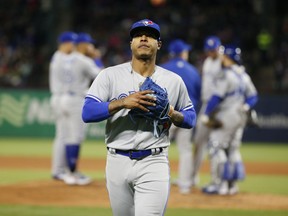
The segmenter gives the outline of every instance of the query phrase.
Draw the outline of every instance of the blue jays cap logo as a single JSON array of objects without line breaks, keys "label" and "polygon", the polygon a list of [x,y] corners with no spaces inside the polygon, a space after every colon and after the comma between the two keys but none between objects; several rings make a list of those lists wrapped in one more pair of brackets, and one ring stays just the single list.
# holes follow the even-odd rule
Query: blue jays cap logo
[{"label": "blue jays cap logo", "polygon": [[214,45],[214,41],[211,39],[210,38],[207,42],[207,43],[209,46],[213,46]]},{"label": "blue jays cap logo", "polygon": [[153,21],[149,20],[143,20],[142,22],[145,26],[152,25],[153,25]]},{"label": "blue jays cap logo", "polygon": [[160,40],[160,29],[159,25],[148,19],[145,19],[138,21],[133,24],[130,30],[130,35],[132,38],[136,31],[144,28],[148,30],[149,30],[154,33],[158,40]]},{"label": "blue jays cap logo", "polygon": [[221,42],[219,38],[215,36],[211,36],[209,37],[205,40],[204,49],[207,50],[214,50],[218,48],[221,44]]}]

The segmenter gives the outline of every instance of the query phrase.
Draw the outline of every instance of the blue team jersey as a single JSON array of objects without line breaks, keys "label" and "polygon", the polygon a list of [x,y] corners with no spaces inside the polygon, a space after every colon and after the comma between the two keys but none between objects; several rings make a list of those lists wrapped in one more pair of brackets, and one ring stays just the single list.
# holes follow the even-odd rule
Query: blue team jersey
[{"label": "blue team jersey", "polygon": [[197,69],[192,65],[186,61],[179,57],[175,58],[174,58],[167,62],[161,65],[160,66],[173,72],[179,75],[183,80],[185,84],[190,98],[193,103],[195,108],[196,108],[199,103],[200,99],[201,85],[201,78],[199,73]]}]

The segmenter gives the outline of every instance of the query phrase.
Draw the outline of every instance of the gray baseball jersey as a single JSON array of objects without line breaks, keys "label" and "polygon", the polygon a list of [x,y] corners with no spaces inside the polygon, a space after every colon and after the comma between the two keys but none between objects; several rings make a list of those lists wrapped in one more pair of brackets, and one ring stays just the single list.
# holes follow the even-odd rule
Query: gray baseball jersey
[{"label": "gray baseball jersey", "polygon": [[245,91],[244,93],[246,97],[251,97],[249,96],[257,95],[257,91],[255,86],[251,79],[251,78],[246,71],[244,66],[234,65],[233,64],[232,68],[235,72],[236,71],[241,74],[243,81],[245,85]]},{"label": "gray baseball jersey", "polygon": [[[252,96],[257,95],[257,91],[255,86],[250,77],[246,72],[244,66],[234,65],[231,67],[234,72],[240,76],[243,83],[244,86],[245,84],[245,89],[243,93],[246,98]],[[243,109],[241,113],[241,104],[240,107],[240,115],[242,118],[242,122],[241,127],[236,134],[233,141],[229,144],[232,146],[237,148],[241,145],[243,133],[247,117],[246,111],[243,111]]]},{"label": "gray baseball jersey", "polygon": [[[213,91],[214,80],[218,77],[217,76],[221,75],[222,67],[222,62],[220,58],[212,59],[214,58],[208,57],[207,57],[203,63],[202,72],[201,100],[202,104],[199,113],[199,115],[203,114],[206,108],[207,104],[207,102],[212,95]],[[197,123],[196,128],[194,139],[195,146],[193,174],[194,181],[197,182],[197,176],[202,162],[204,157],[205,146],[208,144],[210,129],[203,124],[203,122],[198,119]]]},{"label": "gray baseball jersey", "polygon": [[242,110],[246,95],[250,95],[254,94],[256,90],[247,73],[243,69],[237,65],[233,65],[232,67],[223,70],[222,77],[218,77],[218,78],[214,83],[214,90],[213,94],[223,98],[221,102],[217,107],[216,117],[223,123],[223,127],[217,130],[212,130],[210,138],[212,140],[216,140],[220,143],[227,145],[232,141],[237,129],[245,124],[243,120],[244,114]]},{"label": "gray baseball jersey", "polygon": [[69,63],[70,55],[59,51],[56,51],[52,57],[50,64],[49,73],[49,82],[50,92],[53,94],[60,94],[64,93],[65,85],[64,87],[64,82],[62,77],[64,72],[67,69],[65,68],[69,68]]},{"label": "gray baseball jersey", "polygon": [[207,57],[204,62],[203,64],[202,77],[202,82],[201,97],[202,103],[204,103],[208,101],[212,94],[213,90],[213,83],[215,79],[215,77],[219,76],[219,74],[221,71],[222,70],[221,59],[219,58],[214,59],[210,57]]},{"label": "gray baseball jersey", "polygon": [[[207,105],[207,101],[209,100],[213,93],[213,88],[215,80],[217,80],[217,77],[221,76],[222,72],[222,63],[221,58],[218,58],[214,59],[210,57],[207,57],[204,62],[203,64],[202,71],[202,76],[201,97],[201,101],[202,103],[201,108],[199,114],[200,116],[205,110]],[[203,151],[204,151],[203,147],[208,141],[210,129],[205,126],[202,122],[198,120],[197,123],[196,128],[195,138],[194,136],[195,145],[199,147],[198,155],[195,155],[195,172],[198,172],[200,164],[202,160]]]},{"label": "gray baseball jersey", "polygon": [[[106,131],[106,136],[105,140],[108,146],[108,147],[120,149],[146,149],[169,146],[170,143],[168,135],[168,128],[164,128],[163,125],[157,125],[162,132],[161,136],[158,139],[151,135],[151,131],[153,132],[153,124],[147,124],[146,120],[141,119],[135,123],[128,114],[129,110],[127,109],[122,109],[107,120]],[[111,101],[122,98],[139,90],[139,86],[144,82],[145,78],[139,74],[133,71],[130,63],[126,63],[116,66],[107,68],[99,74],[92,84],[86,97],[91,97],[99,101]],[[181,110],[192,105],[184,83],[181,77],[163,68],[156,66],[155,71],[150,78],[163,88],[167,90],[169,100],[171,105],[174,106],[175,110]]]},{"label": "gray baseball jersey", "polygon": [[85,125],[81,117],[82,108],[85,96],[92,80],[97,76],[101,69],[96,66],[92,59],[89,58],[78,52],[74,52],[70,54],[66,54],[59,51],[56,51],[51,60],[49,74],[49,80],[50,90],[52,94],[51,99],[51,106],[55,115],[56,127],[56,133],[53,147],[52,158],[52,175],[56,175],[60,173],[63,173],[66,167],[65,152],[65,145],[69,144],[80,145],[85,136]]},{"label": "gray baseball jersey", "polygon": [[90,83],[100,72],[101,68],[97,67],[92,59],[76,51],[68,55],[57,51],[52,58],[50,66],[50,75],[49,79],[50,89],[52,94],[56,93],[73,93],[78,95],[85,96],[89,87]]},{"label": "gray baseball jersey", "polygon": [[[236,65],[234,65],[228,68],[224,68],[222,77],[215,82],[213,95],[216,95],[222,98],[222,100],[216,109],[216,118],[220,120],[223,124],[223,127],[210,131],[210,141],[212,145],[210,147],[210,152],[214,153],[210,155],[211,165],[211,173],[213,182],[215,183],[219,181],[220,185],[218,193],[221,194],[233,193],[232,188],[228,190],[227,176],[228,174],[234,176],[232,185],[236,185],[235,181],[242,179],[245,174],[243,168],[236,168],[241,166],[243,166],[241,154],[239,148],[241,144],[244,127],[245,124],[246,114],[243,109],[245,98],[256,94],[256,90],[249,76],[245,71],[243,67]],[[223,168],[229,166],[228,170]],[[225,153],[224,149],[229,151]],[[236,176],[235,173],[239,173]]]}]

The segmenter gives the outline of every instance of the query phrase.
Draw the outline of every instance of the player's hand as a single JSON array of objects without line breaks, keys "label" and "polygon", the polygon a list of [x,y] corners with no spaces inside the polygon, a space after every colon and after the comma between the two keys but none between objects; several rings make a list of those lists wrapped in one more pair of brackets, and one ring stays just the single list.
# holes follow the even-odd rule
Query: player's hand
[{"label": "player's hand", "polygon": [[146,106],[155,106],[155,98],[150,94],[153,94],[153,91],[149,90],[144,90],[146,91],[142,91],[136,92],[124,98],[117,100],[115,100],[109,103],[109,108],[108,106],[109,112],[112,116],[113,115],[122,109],[132,109],[137,108],[142,110],[145,112],[149,112],[149,109],[146,108]]},{"label": "player's hand", "polygon": [[203,124],[207,124],[209,120],[209,116],[205,115],[201,115],[199,119],[200,119],[200,120]]},{"label": "player's hand", "polygon": [[124,108],[128,109],[132,109],[137,108],[142,110],[146,112],[149,112],[149,109],[145,108],[148,106],[155,106],[156,104],[155,105],[156,98],[152,95],[153,93],[153,91],[149,90],[144,90],[146,91],[142,91],[136,92],[122,99],[123,104]]},{"label": "player's hand", "polygon": [[200,117],[200,121],[209,128],[213,129],[217,129],[223,127],[223,123],[214,117],[210,117],[207,115],[201,115]]},{"label": "player's hand", "polygon": [[248,113],[250,109],[250,106],[247,104],[243,104],[240,109],[242,109],[240,111],[244,113]]},{"label": "player's hand", "polygon": [[247,119],[247,116],[249,119],[250,110],[250,106],[248,104],[244,104],[238,108],[238,111],[242,119]]},{"label": "player's hand", "polygon": [[93,44],[90,44],[87,46],[86,55],[87,56],[93,59],[100,58],[101,58],[101,51],[94,46]]}]

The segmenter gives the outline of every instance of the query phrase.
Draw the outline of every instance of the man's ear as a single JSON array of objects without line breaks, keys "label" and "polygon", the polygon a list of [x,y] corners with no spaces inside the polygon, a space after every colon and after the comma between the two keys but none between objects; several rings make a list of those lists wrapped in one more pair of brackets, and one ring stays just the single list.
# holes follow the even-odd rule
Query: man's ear
[{"label": "man's ear", "polygon": [[158,48],[157,48],[159,51],[162,46],[162,41],[158,41]]}]

